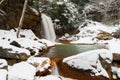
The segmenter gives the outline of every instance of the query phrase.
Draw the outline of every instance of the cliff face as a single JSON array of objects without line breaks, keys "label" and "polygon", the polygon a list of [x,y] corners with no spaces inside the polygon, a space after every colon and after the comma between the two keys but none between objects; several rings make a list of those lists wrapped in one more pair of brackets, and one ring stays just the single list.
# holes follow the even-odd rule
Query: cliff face
[{"label": "cliff face", "polygon": [[[9,29],[18,27],[19,22],[21,15],[23,7],[24,0],[16,0],[18,1],[10,0],[5,0],[0,6],[1,11],[5,12],[3,14],[5,15],[0,15],[1,19],[0,17],[0,23],[1,27],[0,28],[5,29]],[[41,19],[40,13],[36,11],[36,13],[28,4],[27,9],[25,13],[25,16],[23,24],[23,27],[21,28],[28,28],[33,30],[38,37],[40,37],[40,34],[37,33],[39,33],[41,24],[40,25]]]}]

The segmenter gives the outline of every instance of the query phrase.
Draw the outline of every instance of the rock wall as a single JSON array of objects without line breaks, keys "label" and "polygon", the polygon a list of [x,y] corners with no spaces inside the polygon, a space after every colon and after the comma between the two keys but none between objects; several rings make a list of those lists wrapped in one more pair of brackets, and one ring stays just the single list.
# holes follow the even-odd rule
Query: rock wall
[{"label": "rock wall", "polygon": [[[1,24],[0,28],[5,29],[9,29],[18,27],[19,22],[21,15],[23,7],[24,0],[6,0],[0,5],[0,9],[6,13],[4,15],[0,15],[0,17],[3,17],[1,18],[0,19],[0,26]],[[23,24],[23,27],[21,28],[27,28],[32,29],[37,36],[40,37],[40,34],[37,33],[40,33],[41,27],[40,29],[41,23],[40,24],[41,20],[41,17],[39,11],[38,13],[36,9],[36,12],[34,11],[33,10],[28,4],[27,9],[25,13],[25,16]]]}]

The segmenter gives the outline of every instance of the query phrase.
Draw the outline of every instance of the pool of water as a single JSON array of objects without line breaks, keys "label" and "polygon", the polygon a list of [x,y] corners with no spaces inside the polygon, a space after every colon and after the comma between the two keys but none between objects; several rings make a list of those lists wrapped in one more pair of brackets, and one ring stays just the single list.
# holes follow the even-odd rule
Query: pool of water
[{"label": "pool of water", "polygon": [[59,44],[61,45],[57,45],[53,48],[52,48],[47,52],[46,52],[44,56],[46,56],[52,58],[62,58],[70,56],[83,52],[91,50],[100,49],[104,48],[104,46],[100,45],[83,45],[69,44]]}]

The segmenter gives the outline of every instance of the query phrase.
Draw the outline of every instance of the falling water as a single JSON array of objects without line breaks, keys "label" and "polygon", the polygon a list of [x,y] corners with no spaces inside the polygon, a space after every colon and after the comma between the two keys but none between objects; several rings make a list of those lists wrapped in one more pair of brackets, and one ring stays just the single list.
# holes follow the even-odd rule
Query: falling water
[{"label": "falling water", "polygon": [[51,18],[44,14],[42,14],[42,22],[45,35],[45,38],[51,41],[55,41],[56,37],[53,25]]},{"label": "falling water", "polygon": [[58,76],[59,74],[57,64],[55,62],[55,66],[52,71],[54,71],[50,74]]}]

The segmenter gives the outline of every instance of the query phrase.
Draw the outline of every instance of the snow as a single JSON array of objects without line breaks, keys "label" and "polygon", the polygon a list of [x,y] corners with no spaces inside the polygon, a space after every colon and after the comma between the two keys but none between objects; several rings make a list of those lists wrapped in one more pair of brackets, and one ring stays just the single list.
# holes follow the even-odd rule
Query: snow
[{"label": "snow", "polygon": [[112,67],[112,72],[116,74],[117,74],[117,75],[120,79],[120,68],[114,67]]},{"label": "snow", "polygon": [[3,69],[0,69],[0,80],[7,80],[7,70]]},{"label": "snow", "polygon": [[64,3],[65,2],[59,1],[58,0],[57,5],[63,5]]},{"label": "snow", "polygon": [[6,60],[2,59],[0,59],[0,68],[2,68],[8,65]]},{"label": "snow", "polygon": [[[41,50],[50,46],[54,46],[55,44],[54,43],[44,39],[41,40],[35,36],[35,34],[29,29],[27,29],[21,30],[20,36],[21,35],[24,37],[18,38],[16,36],[16,30],[18,29],[12,29],[10,30],[0,30],[0,47],[2,47],[4,49],[12,49],[8,51],[11,53],[18,53],[16,54],[23,53],[27,53],[25,54],[30,55],[30,52],[27,48],[33,49],[36,53],[35,54],[36,56],[39,52],[39,50]],[[21,47],[13,46],[15,45],[10,45],[11,41],[12,42],[15,41],[19,44],[20,44]]]},{"label": "snow", "polygon": [[[31,57],[26,61],[29,63],[34,64],[38,64],[37,67],[36,71],[40,71],[41,72],[46,70],[44,69],[48,69],[50,66],[50,59],[46,57]],[[42,63],[45,62],[45,64],[43,66]]]},{"label": "snow", "polygon": [[84,10],[87,14],[88,13],[91,11],[95,11],[99,9],[99,7],[98,6],[94,4],[92,5],[89,4],[85,6]]},{"label": "snow", "polygon": [[[78,69],[89,70],[91,70],[94,74],[95,72],[95,76],[103,75],[104,76],[108,78],[109,78],[109,77],[106,71],[102,66],[100,61],[99,60],[99,56],[100,56],[105,60],[107,61],[105,62],[111,63],[112,61],[112,53],[109,51],[105,49],[97,49],[99,50],[94,50],[78,54],[78,55],[71,56],[64,59],[63,62],[68,64],[70,66]],[[93,67],[94,66],[96,67]]]},{"label": "snow", "polygon": [[76,41],[72,41],[71,43],[75,44],[79,44],[77,43],[82,44],[94,44],[96,42],[92,40],[91,37],[85,37],[83,38],[78,38],[80,39]]},{"label": "snow", "polygon": [[116,31],[119,27],[108,26],[98,22],[87,20],[80,26],[79,25],[79,30],[80,32],[74,36],[73,41],[70,43],[74,43],[77,44],[75,43],[83,44],[81,43],[86,44],[102,43],[106,43],[105,39],[104,41],[96,39],[97,35],[102,32],[106,32],[111,34],[112,32]]},{"label": "snow", "polygon": [[114,39],[110,41],[109,40],[107,47],[108,45],[108,49],[113,53],[115,53],[120,54],[120,40],[118,39]]},{"label": "snow", "polygon": [[14,64],[11,68],[8,73],[8,80],[24,80],[22,79],[27,80],[34,80],[35,72],[36,72],[36,68],[28,63],[26,62],[19,62],[21,63]]},{"label": "snow", "polygon": [[38,11],[34,8],[30,7],[30,9],[34,12],[35,12],[36,15],[39,15]]},{"label": "snow", "polygon": [[49,75],[47,76],[41,77],[37,77],[36,80],[76,80],[78,79],[66,78],[61,76]]},{"label": "snow", "polygon": [[41,77],[35,80],[62,80],[60,78],[52,75],[47,75],[49,76]]},{"label": "snow", "polygon": [[52,42],[48,40],[44,39],[42,39],[38,40],[46,44],[48,47],[55,46],[55,43]]}]

